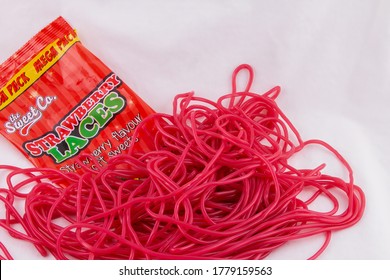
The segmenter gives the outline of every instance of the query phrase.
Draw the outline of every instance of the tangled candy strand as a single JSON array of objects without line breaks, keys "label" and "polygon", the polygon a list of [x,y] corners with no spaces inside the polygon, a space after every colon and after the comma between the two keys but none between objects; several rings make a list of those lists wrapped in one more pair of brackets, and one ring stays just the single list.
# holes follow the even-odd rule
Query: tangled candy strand
[{"label": "tangled candy strand", "polygon": [[[328,144],[320,140],[303,141],[297,130],[274,101],[281,91],[276,87],[261,95],[250,92],[253,79],[253,69],[244,63],[233,72],[232,93],[222,96],[215,102],[196,96],[192,93],[179,94],[174,98],[173,115],[156,113],[143,120],[134,132],[133,139],[140,135],[154,139],[154,149],[144,153],[135,152],[132,142],[128,153],[112,157],[106,166],[94,171],[86,168],[83,174],[65,174],[55,170],[44,168],[21,169],[4,165],[0,168],[10,170],[7,180],[8,189],[1,189],[1,199],[7,213],[0,223],[13,237],[32,242],[44,257],[49,251],[56,259],[262,259],[288,241],[319,234],[325,234],[325,242],[311,258],[317,258],[328,246],[333,231],[350,227],[359,221],[363,214],[365,203],[364,193],[353,181],[352,169],[344,158]],[[349,173],[349,181],[323,173],[324,164],[312,169],[299,169],[292,166],[288,161],[308,145],[319,145],[330,151],[342,163]],[[245,69],[250,76],[244,92],[237,91],[236,81],[238,73]],[[333,206],[328,212],[315,210],[313,205],[320,197],[325,199]],[[14,206],[15,197],[25,199],[25,212],[22,216]],[[301,193],[311,191],[310,197],[305,200],[300,198]],[[25,231],[15,230],[13,224],[20,224]],[[0,245],[7,258],[12,258],[1,243]],[[27,179],[13,179],[24,174]],[[148,130],[152,122],[155,131]],[[21,192],[33,184],[31,190],[23,192]]]}]

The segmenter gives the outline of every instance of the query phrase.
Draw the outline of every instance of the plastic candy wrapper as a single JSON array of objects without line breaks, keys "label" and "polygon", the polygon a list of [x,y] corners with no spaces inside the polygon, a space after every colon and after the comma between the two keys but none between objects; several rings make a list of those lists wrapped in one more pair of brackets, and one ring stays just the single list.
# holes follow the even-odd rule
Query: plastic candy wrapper
[{"label": "plastic candy wrapper", "polygon": [[[112,71],[81,43],[76,32],[63,18],[59,17],[43,29],[0,66],[0,132],[20,150],[36,167],[54,167],[63,171],[76,172],[84,165],[96,170],[105,164],[109,158],[125,152],[133,140],[137,142],[136,147],[139,151],[147,150],[151,143],[141,137],[132,140],[132,132],[153,110]],[[76,157],[81,153],[88,156]]]}]

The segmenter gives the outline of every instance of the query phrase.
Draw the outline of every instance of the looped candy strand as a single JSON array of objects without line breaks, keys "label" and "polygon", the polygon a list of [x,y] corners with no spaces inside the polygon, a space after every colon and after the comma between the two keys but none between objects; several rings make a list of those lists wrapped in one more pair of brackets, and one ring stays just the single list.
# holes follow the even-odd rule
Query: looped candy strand
[{"label": "looped candy strand", "polygon": [[[317,258],[329,244],[332,232],[352,226],[362,218],[365,205],[364,193],[353,181],[352,169],[344,158],[328,144],[320,140],[303,140],[294,126],[277,105],[275,101],[281,90],[276,87],[261,95],[250,91],[254,76],[252,67],[244,63],[233,72],[232,93],[222,96],[216,102],[196,96],[192,93],[179,94],[174,99],[172,115],[159,113],[154,114],[141,121],[132,138],[142,137],[154,138],[154,148],[143,153],[136,152],[132,143],[128,153],[111,158],[107,165],[97,170],[86,169],[82,175],[68,174],[45,168],[22,169],[6,166],[0,168],[10,170],[7,180],[8,190],[2,189],[1,200],[5,207],[5,216],[0,223],[13,237],[33,243],[43,256],[48,252],[58,259],[263,259],[276,249],[291,240],[321,234],[325,235],[325,241],[310,258]],[[299,169],[291,165],[290,158],[309,145],[318,145],[330,151],[345,167],[349,173],[349,181],[323,173],[325,164],[308,169]],[[242,92],[237,89],[237,75],[245,71],[248,75],[248,84]],[[332,206],[326,211],[316,210],[315,205],[320,198]],[[19,214],[14,205],[16,199],[25,199],[24,214]],[[19,231],[14,228],[15,223],[22,225],[23,231]],[[92,155],[80,155],[93,161]],[[303,193],[310,193],[309,197],[301,198]],[[24,179],[15,180],[19,175],[25,175]],[[12,257],[1,247],[8,258]],[[149,131],[152,124],[156,131]]]}]

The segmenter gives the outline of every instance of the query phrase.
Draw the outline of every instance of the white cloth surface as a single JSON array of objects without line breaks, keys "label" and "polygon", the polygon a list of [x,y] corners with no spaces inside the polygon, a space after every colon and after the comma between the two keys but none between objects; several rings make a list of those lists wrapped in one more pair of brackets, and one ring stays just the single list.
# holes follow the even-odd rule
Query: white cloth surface
[{"label": "white cloth surface", "polygon": [[[273,1],[194,1],[172,0],[167,1],[71,0],[8,1],[0,0],[0,61],[4,61],[44,26],[61,15],[77,30],[83,44],[112,69],[134,90],[158,112],[171,112],[173,98],[176,94],[194,90],[196,95],[214,99],[230,91],[231,75],[235,67],[242,63],[249,63],[256,71],[252,91],[261,93],[276,85],[280,85],[282,90],[277,102],[298,129],[304,139],[315,138],[324,140],[331,144],[348,160],[354,170],[355,182],[365,191],[367,204],[363,219],[353,227],[334,233],[330,244],[319,259],[390,259],[390,188],[389,183],[390,150],[388,140],[390,136],[389,124],[390,120],[390,1],[383,0]],[[322,244],[323,235],[288,243],[270,255],[268,259],[306,259]],[[16,259],[38,259],[42,258],[32,245],[12,238],[0,228],[0,239]],[[26,167],[32,165],[6,139],[0,136],[0,163]],[[338,173],[338,168],[328,164],[326,171]],[[0,183],[4,185],[5,172],[0,171]],[[320,163],[329,158],[308,159]],[[0,214],[5,213],[1,204]]]}]

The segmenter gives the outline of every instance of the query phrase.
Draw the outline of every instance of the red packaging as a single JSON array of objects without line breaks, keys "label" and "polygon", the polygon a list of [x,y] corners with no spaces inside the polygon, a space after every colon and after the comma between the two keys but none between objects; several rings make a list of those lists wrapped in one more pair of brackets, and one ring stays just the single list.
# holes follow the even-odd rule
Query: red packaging
[{"label": "red packaging", "polygon": [[[37,167],[54,167],[64,171],[76,171],[82,167],[74,160],[82,151],[92,156],[85,158],[83,163],[95,168],[102,166],[111,157],[125,152],[130,145],[132,132],[145,117],[154,111],[114,73],[81,43],[76,32],[63,18],[59,17],[43,29],[0,66],[0,132],[19,149]],[[148,150],[148,139],[138,138],[135,149]]]}]

